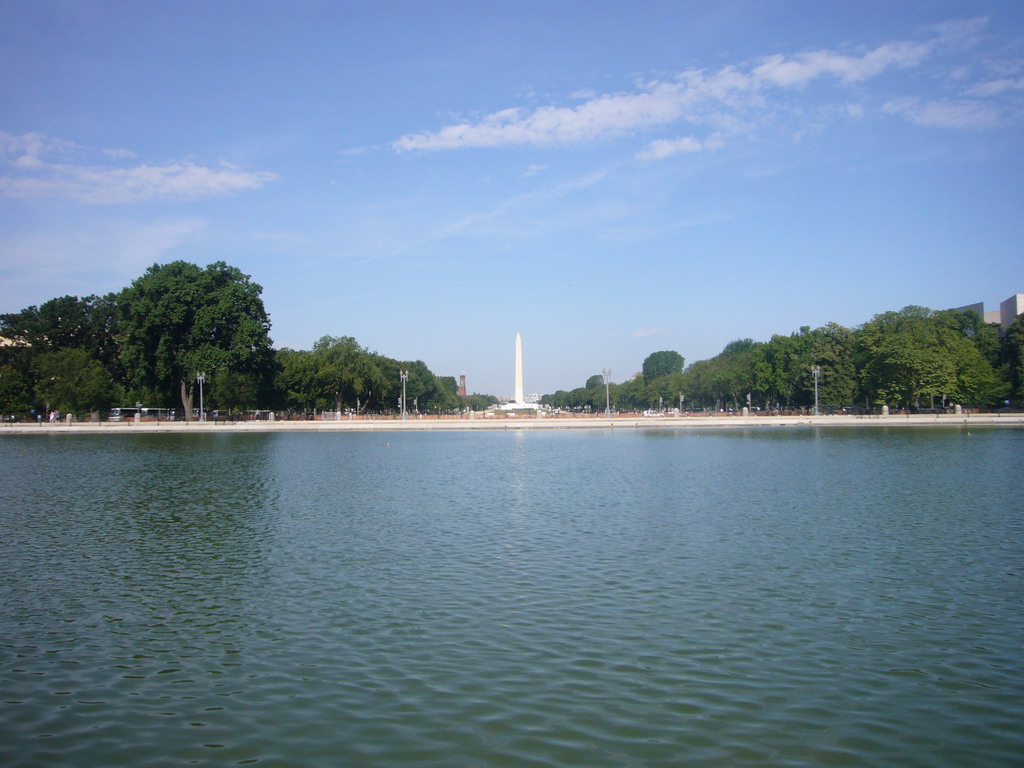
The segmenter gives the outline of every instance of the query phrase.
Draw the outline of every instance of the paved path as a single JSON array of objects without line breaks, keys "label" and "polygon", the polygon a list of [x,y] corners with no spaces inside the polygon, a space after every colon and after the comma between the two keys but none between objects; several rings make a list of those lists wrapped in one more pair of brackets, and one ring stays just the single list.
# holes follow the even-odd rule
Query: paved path
[{"label": "paved path", "polygon": [[325,421],[173,422],[116,422],[60,424],[7,424],[0,427],[0,434],[109,434],[233,432],[292,432],[466,430],[580,429],[669,429],[823,427],[986,426],[1024,427],[1024,414],[982,414],[966,415],[938,414],[933,415],[849,416],[762,416],[754,417],[720,416],[616,417],[558,418],[554,417],[505,419],[501,418],[437,419]]}]

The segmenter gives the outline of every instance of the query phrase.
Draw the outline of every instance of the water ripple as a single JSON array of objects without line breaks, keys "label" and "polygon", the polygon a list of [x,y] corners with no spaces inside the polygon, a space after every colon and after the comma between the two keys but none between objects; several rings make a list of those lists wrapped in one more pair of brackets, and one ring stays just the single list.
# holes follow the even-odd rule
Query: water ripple
[{"label": "water ripple", "polygon": [[[777,765],[983,766],[1024,764],[1024,621],[1021,430],[980,431],[965,442],[958,431],[791,431],[771,433],[589,433],[126,436],[3,439],[0,448],[4,508],[0,515],[0,716],[5,725],[0,761],[9,766],[145,765],[464,766],[748,766]],[[85,485],[23,483],[28,471],[41,477],[88,477]]]}]

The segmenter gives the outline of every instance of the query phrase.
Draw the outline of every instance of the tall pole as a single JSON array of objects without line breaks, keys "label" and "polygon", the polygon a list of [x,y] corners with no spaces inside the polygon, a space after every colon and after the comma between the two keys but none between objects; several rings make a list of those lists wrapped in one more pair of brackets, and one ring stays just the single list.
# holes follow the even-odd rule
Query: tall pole
[{"label": "tall pole", "polygon": [[408,372],[404,370],[400,370],[400,376],[402,383],[401,413],[402,420],[407,420],[406,405],[406,383],[408,376]]},{"label": "tall pole", "polygon": [[819,415],[819,387],[818,387],[820,372],[820,368],[816,365],[812,367],[812,372],[815,384],[815,397],[814,414],[815,416]]},{"label": "tall pole", "polygon": [[203,405],[203,387],[205,380],[205,372],[200,372],[196,377],[199,384],[200,404],[200,421],[205,423],[205,413]]},{"label": "tall pole", "polygon": [[514,398],[515,402],[521,406],[524,402],[523,375],[522,352],[522,344],[521,335],[517,333],[515,341],[515,367]]},{"label": "tall pole", "polygon": [[612,372],[610,368],[605,368],[602,372],[604,377],[606,389],[606,403],[605,418],[611,418],[610,403],[610,377]]}]

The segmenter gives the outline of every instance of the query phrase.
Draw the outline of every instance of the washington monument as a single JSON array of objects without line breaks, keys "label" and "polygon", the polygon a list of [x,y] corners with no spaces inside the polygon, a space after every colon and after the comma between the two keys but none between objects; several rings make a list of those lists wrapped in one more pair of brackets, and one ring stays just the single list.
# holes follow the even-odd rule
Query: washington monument
[{"label": "washington monument", "polygon": [[515,377],[514,402],[520,405],[524,404],[523,376],[522,359],[522,344],[521,335],[517,333],[515,341]]}]

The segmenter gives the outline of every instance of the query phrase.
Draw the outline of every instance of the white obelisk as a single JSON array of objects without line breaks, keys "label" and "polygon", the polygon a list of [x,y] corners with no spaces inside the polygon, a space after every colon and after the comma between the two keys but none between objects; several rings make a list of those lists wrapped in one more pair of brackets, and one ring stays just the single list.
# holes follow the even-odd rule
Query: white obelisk
[{"label": "white obelisk", "polygon": [[517,333],[515,343],[515,386],[514,399],[517,404],[523,404],[524,400],[523,387],[522,348],[521,334]]}]

